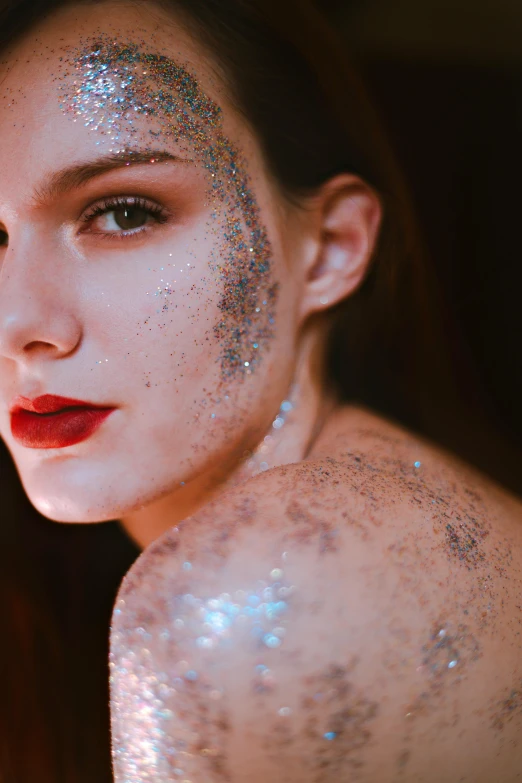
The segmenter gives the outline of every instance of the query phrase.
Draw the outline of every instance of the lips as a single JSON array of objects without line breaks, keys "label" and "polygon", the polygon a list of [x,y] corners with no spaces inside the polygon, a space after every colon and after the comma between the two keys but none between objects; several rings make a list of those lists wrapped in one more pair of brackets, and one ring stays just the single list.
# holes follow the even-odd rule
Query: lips
[{"label": "lips", "polygon": [[115,408],[94,405],[84,401],[52,395],[43,395],[33,400],[19,396],[10,408],[11,432],[16,441],[26,447],[36,449],[63,448],[84,441],[96,431]]}]

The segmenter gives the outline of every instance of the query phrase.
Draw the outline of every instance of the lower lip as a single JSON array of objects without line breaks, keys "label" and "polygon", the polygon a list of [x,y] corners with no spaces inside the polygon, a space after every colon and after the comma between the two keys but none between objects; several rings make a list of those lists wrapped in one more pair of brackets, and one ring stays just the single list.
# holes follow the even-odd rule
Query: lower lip
[{"label": "lower lip", "polygon": [[100,427],[103,422],[115,409],[73,408],[52,414],[38,414],[25,410],[19,410],[11,415],[11,432],[16,441],[26,447],[36,449],[64,448],[81,442],[87,439]]}]

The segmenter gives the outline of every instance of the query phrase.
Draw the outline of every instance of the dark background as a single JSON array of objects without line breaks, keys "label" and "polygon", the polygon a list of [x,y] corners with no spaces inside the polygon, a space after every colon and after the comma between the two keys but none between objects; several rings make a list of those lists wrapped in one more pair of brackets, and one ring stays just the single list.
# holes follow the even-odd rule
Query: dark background
[{"label": "dark background", "polygon": [[480,396],[490,418],[490,423],[505,443],[505,449],[495,445],[480,461],[492,475],[522,496],[522,261],[520,249],[522,160],[522,0],[315,0],[333,21],[346,43],[347,50],[361,70],[408,179],[427,246],[464,342],[462,346],[476,373],[465,380],[470,395]]}]

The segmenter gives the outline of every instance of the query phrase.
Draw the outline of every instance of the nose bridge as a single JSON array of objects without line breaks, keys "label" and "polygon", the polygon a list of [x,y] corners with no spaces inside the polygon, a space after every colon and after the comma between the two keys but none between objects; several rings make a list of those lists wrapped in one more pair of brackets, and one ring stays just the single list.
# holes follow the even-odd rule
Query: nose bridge
[{"label": "nose bridge", "polygon": [[37,226],[26,226],[10,233],[9,240],[0,269],[0,356],[14,359],[27,355],[28,351],[53,349],[59,353],[71,351],[78,339],[79,327],[71,300],[71,291],[64,291],[68,285],[68,275],[60,275],[60,253],[64,252],[57,242],[51,242]]}]

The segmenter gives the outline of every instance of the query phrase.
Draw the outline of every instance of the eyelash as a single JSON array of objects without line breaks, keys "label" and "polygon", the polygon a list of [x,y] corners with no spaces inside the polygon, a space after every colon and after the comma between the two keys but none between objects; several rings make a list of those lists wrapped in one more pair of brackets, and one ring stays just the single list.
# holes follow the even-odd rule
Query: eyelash
[{"label": "eyelash", "polygon": [[[82,215],[81,222],[85,225],[91,223],[98,217],[120,209],[129,208],[137,208],[142,210],[149,215],[153,216],[156,223],[163,224],[167,222],[169,218],[169,214],[158,204],[139,196],[125,197],[111,197],[104,199],[91,207],[86,214]],[[125,240],[151,230],[149,226],[146,225],[141,227],[129,230],[124,230],[109,232],[92,232],[98,237],[104,239],[110,239]]]}]

